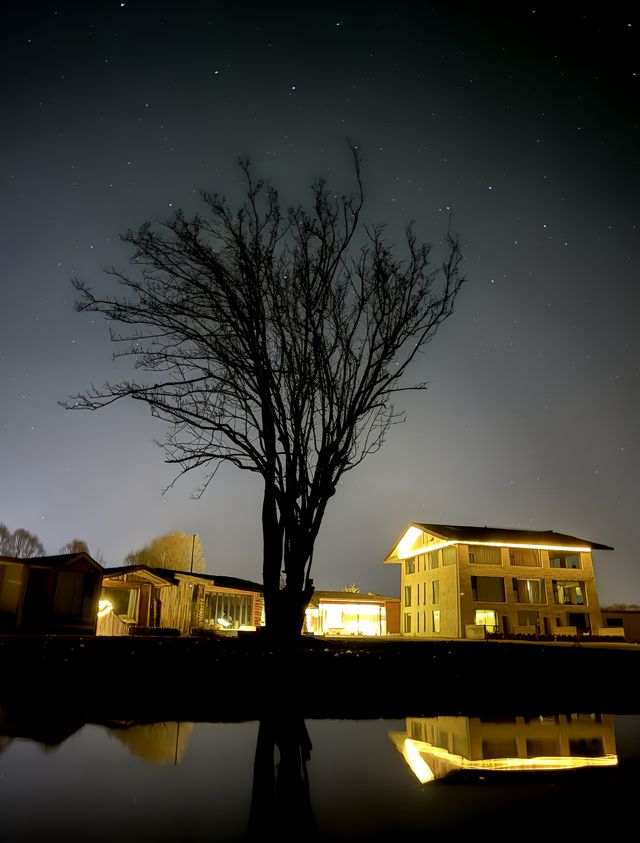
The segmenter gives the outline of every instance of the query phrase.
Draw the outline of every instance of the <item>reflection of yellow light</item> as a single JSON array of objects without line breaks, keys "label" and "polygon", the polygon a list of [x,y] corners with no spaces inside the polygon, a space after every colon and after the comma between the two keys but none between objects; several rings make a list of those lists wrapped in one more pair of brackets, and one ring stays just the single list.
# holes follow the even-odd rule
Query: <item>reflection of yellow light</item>
[{"label": "reflection of yellow light", "polygon": [[112,603],[108,600],[100,600],[98,606],[98,610],[97,617],[100,618],[105,616],[113,610]]},{"label": "reflection of yellow light", "polygon": [[[424,759],[424,755],[447,762],[451,769],[481,770],[490,771],[520,770],[524,771],[529,770],[548,771],[589,767],[605,767],[618,765],[617,755],[609,754],[598,757],[576,756],[543,756],[528,758],[499,758],[470,760],[425,742],[406,738],[401,751],[415,775],[422,782],[431,780],[433,776],[427,779],[420,778],[424,773],[424,768],[430,769]],[[417,759],[422,762],[423,768]]]},{"label": "reflection of yellow light", "polygon": [[404,742],[403,748],[401,751],[415,775],[422,784],[434,780],[435,776],[431,769],[424,760],[412,740],[408,739]]},{"label": "reflection of yellow light", "polygon": [[403,537],[398,544],[397,553],[400,558],[404,558],[408,555],[411,548],[418,537],[423,531],[413,526],[410,526],[405,533]]},{"label": "reflection of yellow light", "polygon": [[229,627],[231,626],[231,622],[227,619],[223,617],[219,617],[221,618],[217,618],[217,623],[224,627]]}]

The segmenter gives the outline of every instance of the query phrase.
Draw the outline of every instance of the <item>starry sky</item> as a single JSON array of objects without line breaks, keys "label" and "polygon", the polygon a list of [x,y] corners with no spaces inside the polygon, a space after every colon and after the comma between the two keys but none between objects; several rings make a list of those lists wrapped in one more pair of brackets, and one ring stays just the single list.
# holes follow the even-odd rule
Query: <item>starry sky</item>
[{"label": "starry sky", "polygon": [[225,465],[202,499],[193,499],[198,478],[184,477],[163,493],[175,476],[153,439],[163,439],[164,426],[133,401],[93,413],[64,410],[58,403],[89,386],[127,374],[113,359],[107,324],[98,315],[75,313],[72,276],[114,293],[106,268],[126,268],[130,253],[118,235],[147,221],[201,210],[199,190],[220,191],[233,203],[242,197],[237,156],[250,156],[256,171],[277,185],[285,203],[307,201],[312,180],[321,175],[340,194],[354,188],[347,138],[360,148],[366,196],[365,221],[385,223],[393,240],[411,218],[421,239],[439,243],[450,219],[461,237],[467,281],[450,318],[412,369],[415,381],[429,381],[428,391],[402,394],[407,421],[392,430],[384,449],[345,477],[330,505],[316,547],[312,574],[318,589],[339,589],[354,582],[364,591],[398,594],[399,571],[381,562],[408,521],[555,530],[615,547],[593,554],[602,604],[640,602],[638,493],[640,420],[638,310],[640,17],[618,2],[589,6],[571,3],[390,3],[115,2],[3,4],[0,32],[1,329],[0,334],[0,522],[36,532],[50,554],[77,536],[112,566],[159,534],[177,530],[201,534],[209,572],[261,580],[260,481]]}]

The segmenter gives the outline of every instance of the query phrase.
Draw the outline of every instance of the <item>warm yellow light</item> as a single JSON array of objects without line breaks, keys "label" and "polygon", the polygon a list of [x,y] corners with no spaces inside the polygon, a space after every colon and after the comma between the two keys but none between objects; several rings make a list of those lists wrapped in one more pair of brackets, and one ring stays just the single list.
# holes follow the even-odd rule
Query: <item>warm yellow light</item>
[{"label": "warm yellow light", "polygon": [[423,757],[424,754],[436,759],[444,761],[452,768],[471,770],[502,771],[530,770],[549,771],[590,767],[616,766],[618,762],[617,754],[609,754],[597,757],[577,756],[543,756],[528,758],[510,758],[512,757],[471,760],[449,752],[430,743],[407,738],[404,742],[402,752],[415,775],[422,781],[414,765],[416,756],[421,759],[425,766],[429,769]]},{"label": "warm yellow light", "polygon": [[416,527],[410,526],[398,544],[397,549],[397,555],[401,558],[406,558],[409,554],[412,547],[418,537],[423,531]]},{"label": "warm yellow light", "polygon": [[435,775],[431,769],[420,754],[413,741],[407,738],[401,751],[415,776],[422,784],[435,780]]},{"label": "warm yellow light", "polygon": [[112,603],[108,600],[100,600],[98,606],[98,610],[97,617],[100,618],[104,617],[113,610]]},{"label": "warm yellow light", "polygon": [[221,617],[217,619],[217,623],[224,627],[230,627],[231,625],[231,620],[230,622],[227,618]]},{"label": "warm yellow light", "polygon": [[386,562],[395,562],[423,554],[429,554],[446,547],[459,544],[465,544],[469,546],[481,546],[544,550],[555,551],[590,552],[591,548],[587,546],[553,545],[547,544],[535,544],[508,542],[457,541],[457,540],[443,541],[437,544],[430,544],[426,546],[413,547],[414,542],[421,531],[411,526],[397,546],[397,558],[389,558]]},{"label": "warm yellow light", "polygon": [[592,548],[583,546],[556,545],[540,544],[530,544],[518,543],[496,542],[468,541],[470,542],[454,542],[456,543],[472,545],[478,545],[496,547],[505,547],[529,549],[539,549],[563,551],[586,552],[590,552]]}]

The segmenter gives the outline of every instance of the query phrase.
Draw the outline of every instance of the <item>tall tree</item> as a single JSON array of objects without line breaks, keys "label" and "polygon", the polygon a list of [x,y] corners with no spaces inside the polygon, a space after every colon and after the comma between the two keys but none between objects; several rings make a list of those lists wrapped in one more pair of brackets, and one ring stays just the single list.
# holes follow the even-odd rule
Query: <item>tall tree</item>
[{"label": "tall tree", "polygon": [[85,540],[74,538],[68,542],[62,547],[60,549],[60,554],[75,553],[83,552],[89,555],[89,548],[87,543]]},{"label": "tall tree", "polygon": [[19,528],[12,532],[8,529],[4,523],[0,523],[0,555],[9,556],[19,558],[27,558],[45,555],[45,549],[41,541],[36,535],[23,528]]},{"label": "tall tree", "polygon": [[175,531],[153,539],[149,544],[137,551],[133,551],[126,556],[125,563],[132,565],[139,564],[182,571],[206,572],[206,561],[201,540],[199,534],[189,534],[179,531]]},{"label": "tall tree", "polygon": [[463,280],[458,239],[448,231],[441,243],[443,254],[437,268],[432,265],[432,245],[418,242],[412,224],[406,225],[403,254],[387,241],[384,226],[362,224],[363,190],[358,152],[352,149],[357,190],[339,199],[320,179],[313,183],[310,209],[299,206],[283,211],[276,189],[254,176],[248,161],[239,161],[246,184],[246,200],[234,211],[221,195],[202,193],[206,213],[188,218],[181,212],[157,227],[148,223],[122,237],[133,249],[134,274],[111,270],[126,292],[102,299],[76,278],[77,311],[102,313],[111,323],[131,327],[112,332],[112,340],[122,345],[117,354],[135,358],[137,368],[151,376],[138,380],[122,380],[86,391],[62,403],[65,407],[98,409],[126,397],[146,403],[154,416],[171,423],[164,444],[166,459],[183,473],[204,469],[203,493],[222,461],[259,474],[262,479],[263,576],[267,628],[283,636],[300,634],[305,607],[313,592],[311,570],[314,544],[327,507],[342,475],[381,448],[391,425],[404,419],[392,402],[400,390],[427,388],[425,384],[405,381],[407,369],[450,315]]}]

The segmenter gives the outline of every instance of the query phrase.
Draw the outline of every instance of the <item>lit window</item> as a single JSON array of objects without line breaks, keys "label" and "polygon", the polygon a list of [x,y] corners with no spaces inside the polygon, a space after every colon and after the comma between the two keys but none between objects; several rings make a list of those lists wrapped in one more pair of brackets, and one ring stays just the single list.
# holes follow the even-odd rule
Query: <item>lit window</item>
[{"label": "lit window", "polygon": [[493,632],[497,631],[498,627],[497,614],[496,610],[484,609],[479,609],[475,611],[475,624],[477,625],[484,626],[488,632]]},{"label": "lit window", "polygon": [[553,581],[553,590],[555,603],[559,605],[583,605],[586,603],[585,596],[584,582],[558,581]]},{"label": "lit window", "polygon": [[437,580],[432,582],[432,603],[435,605],[439,604],[440,589],[439,588],[439,581]]},{"label": "lit window", "polygon": [[432,610],[432,617],[433,633],[439,633],[440,629],[441,615],[440,610]]}]

